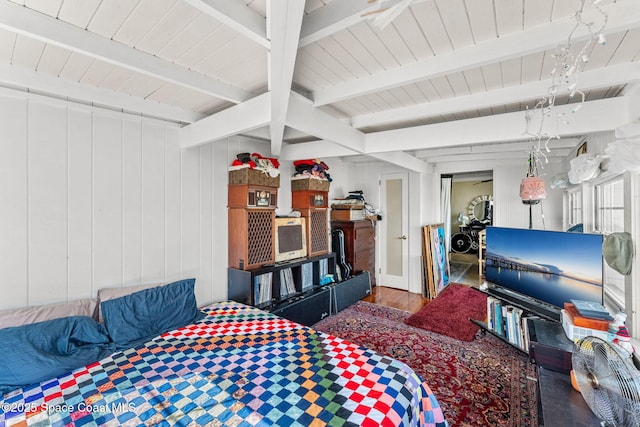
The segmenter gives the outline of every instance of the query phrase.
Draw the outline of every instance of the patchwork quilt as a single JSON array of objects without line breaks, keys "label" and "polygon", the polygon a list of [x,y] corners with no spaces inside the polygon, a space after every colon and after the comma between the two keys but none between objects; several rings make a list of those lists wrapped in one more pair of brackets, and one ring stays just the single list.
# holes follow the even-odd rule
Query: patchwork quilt
[{"label": "patchwork quilt", "polygon": [[203,308],[206,317],[196,323],[168,332],[137,347],[119,351],[106,358],[56,378],[7,393],[0,401],[0,426],[91,426],[108,425],[121,426],[309,426],[447,426],[437,399],[422,379],[403,363],[341,339],[321,333],[255,308],[234,302],[222,302]]}]

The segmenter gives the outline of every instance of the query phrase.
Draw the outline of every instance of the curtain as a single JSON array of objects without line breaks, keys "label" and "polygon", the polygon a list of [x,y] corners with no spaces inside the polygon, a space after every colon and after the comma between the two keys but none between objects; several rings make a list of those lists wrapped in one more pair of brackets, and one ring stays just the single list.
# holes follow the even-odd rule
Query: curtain
[{"label": "curtain", "polygon": [[441,216],[444,227],[445,248],[447,253],[450,251],[451,233],[451,201],[452,181],[453,175],[441,175]]}]

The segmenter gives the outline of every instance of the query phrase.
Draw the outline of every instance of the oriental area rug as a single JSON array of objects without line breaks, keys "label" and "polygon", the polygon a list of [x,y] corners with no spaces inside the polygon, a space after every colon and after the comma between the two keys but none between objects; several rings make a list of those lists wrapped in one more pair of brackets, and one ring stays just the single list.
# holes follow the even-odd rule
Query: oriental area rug
[{"label": "oriental area rug", "polygon": [[529,362],[527,356],[493,336],[478,334],[472,342],[462,341],[426,330],[413,327],[404,323],[411,313],[360,301],[346,309],[315,324],[312,328],[346,339],[402,361],[413,369],[425,380],[437,397],[451,427],[480,427],[493,426],[516,427],[533,427],[538,425],[535,365]]}]

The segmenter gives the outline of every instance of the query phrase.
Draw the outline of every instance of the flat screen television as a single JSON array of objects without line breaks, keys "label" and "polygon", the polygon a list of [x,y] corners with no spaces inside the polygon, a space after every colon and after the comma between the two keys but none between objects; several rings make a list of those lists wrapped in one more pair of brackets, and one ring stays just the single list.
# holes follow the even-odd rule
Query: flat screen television
[{"label": "flat screen television", "polygon": [[591,301],[603,304],[603,276],[602,235],[590,234],[496,227],[486,227],[486,255],[485,274],[487,282],[547,304],[560,308],[572,299]]},{"label": "flat screen television", "polygon": [[275,219],[275,262],[283,262],[307,256],[305,222],[305,218],[287,217],[280,217]]}]

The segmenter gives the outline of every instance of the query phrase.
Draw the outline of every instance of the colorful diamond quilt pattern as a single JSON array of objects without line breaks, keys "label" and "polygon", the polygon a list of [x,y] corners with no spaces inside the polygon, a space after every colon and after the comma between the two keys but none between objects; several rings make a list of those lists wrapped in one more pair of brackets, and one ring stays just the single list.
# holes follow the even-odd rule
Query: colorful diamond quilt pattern
[{"label": "colorful diamond quilt pattern", "polygon": [[412,370],[402,363],[335,337],[329,336],[257,309],[233,302],[212,304],[202,310],[208,315],[199,322],[164,334],[140,346],[117,352],[107,358],[57,378],[7,393],[0,402],[0,425],[13,426],[249,426],[447,426],[437,400],[426,384]]}]

